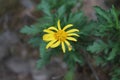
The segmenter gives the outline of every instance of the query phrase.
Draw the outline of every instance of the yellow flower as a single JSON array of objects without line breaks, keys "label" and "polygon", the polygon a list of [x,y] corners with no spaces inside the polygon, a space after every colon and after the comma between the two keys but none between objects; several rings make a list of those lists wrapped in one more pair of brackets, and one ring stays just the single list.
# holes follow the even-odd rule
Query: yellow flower
[{"label": "yellow flower", "polygon": [[73,50],[72,49],[72,47],[70,43],[68,42],[71,41],[78,41],[72,36],[76,36],[79,37],[79,35],[74,32],[79,32],[79,30],[77,29],[73,29],[66,31],[66,30],[74,25],[70,24],[66,25],[62,30],[61,27],[60,20],[58,20],[57,25],[58,28],[57,28],[54,26],[49,27],[48,29],[44,29],[44,33],[45,32],[47,33],[43,35],[43,40],[49,43],[47,44],[46,49],[51,48],[55,48],[59,46],[60,44],[62,47],[62,49],[65,54],[66,49],[65,46],[66,44],[67,46],[69,51]]}]

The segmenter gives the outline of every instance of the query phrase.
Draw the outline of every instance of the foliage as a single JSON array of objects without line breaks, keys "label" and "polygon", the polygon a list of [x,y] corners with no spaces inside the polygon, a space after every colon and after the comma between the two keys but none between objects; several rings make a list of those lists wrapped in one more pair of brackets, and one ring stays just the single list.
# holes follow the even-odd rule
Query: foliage
[{"label": "foliage", "polygon": [[[70,75],[72,79],[73,78],[73,74],[76,63],[80,64],[81,66],[85,64],[85,63],[84,52],[89,51],[87,52],[91,53],[86,55],[91,55],[96,65],[107,66],[110,64],[115,65],[119,65],[120,61],[119,59],[120,53],[120,25],[119,16],[120,12],[118,11],[113,7],[112,8],[108,10],[104,10],[96,6],[95,8],[97,19],[97,21],[90,21],[88,22],[82,11],[80,11],[72,12],[72,9],[78,1],[76,0],[62,0],[58,2],[58,0],[41,0],[41,2],[38,6],[37,9],[42,11],[43,13],[42,17],[38,19],[38,21],[34,24],[31,26],[26,26],[21,29],[22,34],[23,33],[31,36],[29,43],[36,47],[39,47],[40,55],[40,60],[38,60],[38,62],[37,67],[41,68],[47,64],[48,64],[52,56],[58,56],[62,55],[63,57],[63,61],[65,61],[68,66],[69,71],[67,75],[66,73],[65,80],[73,80],[69,77]],[[78,33],[80,36],[77,40],[77,42],[71,42],[73,49],[72,51],[68,51],[64,54],[62,54],[62,50],[59,47],[54,49],[46,49],[46,41],[45,43],[42,39],[42,37],[44,34],[43,30],[48,28],[51,26],[55,25],[60,18],[62,27],[63,27],[67,24],[71,24],[75,25],[73,27],[78,29],[81,31]],[[119,76],[120,74],[118,66],[115,66],[118,68],[112,68],[111,74],[112,76],[111,80],[118,80],[120,79]]]},{"label": "foliage", "polygon": [[[97,39],[94,40],[93,44],[88,46],[87,50],[91,52],[91,53],[95,53],[93,55],[96,60],[94,61],[97,61],[98,65],[101,65],[106,64],[103,66],[106,66],[110,64],[116,66],[114,65],[119,65],[120,61],[119,63],[120,49],[120,27],[119,12],[113,7],[109,10],[104,10],[98,7],[95,7],[97,18],[98,18],[96,22],[97,27],[95,31],[96,31],[94,35]],[[114,68],[113,72],[112,73],[112,78],[113,76],[112,80],[119,80],[120,78],[117,76],[120,75],[120,73],[115,71],[119,71],[118,68]]]},{"label": "foliage", "polygon": [[[67,1],[61,0],[56,6],[56,3],[54,3],[58,0],[41,0],[41,2],[38,6],[37,9],[41,10],[44,13],[43,17],[39,18],[37,23],[36,23],[31,26],[25,26],[21,29],[21,33],[23,33],[31,36],[31,39],[29,41],[30,45],[31,43],[32,45],[40,48],[39,51],[40,49],[40,58],[42,59],[38,60],[38,64],[37,64],[39,68],[40,68],[46,64],[50,61],[51,56],[55,56],[59,55],[63,52],[58,48],[52,49],[47,49],[45,48],[46,44],[42,39],[43,33],[44,35],[43,30],[53,25],[57,25],[56,24],[59,18],[61,21],[62,26],[60,27],[67,25],[65,24],[70,24],[68,23],[75,25],[73,26],[80,30],[81,29],[85,26],[86,26],[86,18],[81,11],[77,11],[76,13],[72,12],[71,11],[72,7],[74,7],[74,6],[77,2],[77,0],[70,0],[72,1],[66,0]],[[78,45],[79,44],[81,43],[79,41],[77,42],[72,43],[73,45],[74,50],[70,52],[64,53],[66,54],[62,54],[63,55],[64,55],[64,60],[68,65],[68,66],[70,69],[75,67],[76,63],[76,62],[81,64],[82,66],[84,63],[83,57],[80,53],[79,55],[78,49],[80,48],[76,48],[74,44]],[[84,35],[84,32],[80,31],[81,32],[77,34],[79,34],[83,33]]]},{"label": "foliage", "polygon": [[115,66],[113,69],[113,71],[111,73],[112,79],[110,80],[119,80],[120,78],[120,68]]}]

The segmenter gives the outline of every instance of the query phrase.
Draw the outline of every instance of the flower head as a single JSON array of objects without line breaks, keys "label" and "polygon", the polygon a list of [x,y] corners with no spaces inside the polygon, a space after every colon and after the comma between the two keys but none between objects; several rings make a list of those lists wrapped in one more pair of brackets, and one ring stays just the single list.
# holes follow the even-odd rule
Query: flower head
[{"label": "flower head", "polygon": [[75,36],[79,37],[79,35],[74,32],[79,32],[79,30],[78,29],[74,29],[66,30],[74,25],[70,24],[69,24],[62,28],[64,29],[61,29],[60,19],[59,21],[58,19],[57,25],[58,28],[57,28],[54,26],[49,27],[48,29],[44,29],[44,33],[45,32],[47,33],[43,35],[43,40],[49,43],[47,44],[46,48],[48,49],[49,48],[55,48],[59,46],[60,44],[62,47],[62,49],[65,54],[66,49],[65,46],[66,45],[67,46],[69,51],[73,50],[72,49],[72,47],[69,41],[78,41],[73,37]]}]

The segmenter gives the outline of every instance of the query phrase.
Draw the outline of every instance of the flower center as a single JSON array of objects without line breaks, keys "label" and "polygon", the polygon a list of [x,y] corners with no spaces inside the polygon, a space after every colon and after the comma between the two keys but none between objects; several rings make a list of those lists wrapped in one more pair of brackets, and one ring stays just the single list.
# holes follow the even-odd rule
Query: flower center
[{"label": "flower center", "polygon": [[67,33],[65,31],[61,30],[60,30],[55,33],[55,37],[56,39],[61,41],[65,41],[67,37]]}]

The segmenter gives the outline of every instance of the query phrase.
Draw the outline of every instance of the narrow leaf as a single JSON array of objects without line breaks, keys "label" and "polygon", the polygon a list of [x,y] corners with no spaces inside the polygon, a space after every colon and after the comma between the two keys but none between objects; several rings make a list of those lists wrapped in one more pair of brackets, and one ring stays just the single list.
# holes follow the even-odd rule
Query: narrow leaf
[{"label": "narrow leaf", "polygon": [[111,20],[108,16],[108,14],[106,14],[106,11],[96,6],[95,9],[97,14],[104,18],[110,23],[111,23]]},{"label": "narrow leaf", "polygon": [[39,33],[40,31],[38,28],[32,25],[33,26],[28,27],[30,26],[26,26],[21,29],[20,32],[26,34],[31,35],[35,35]]},{"label": "narrow leaf", "polygon": [[113,47],[111,52],[110,52],[108,57],[107,60],[111,60],[115,58],[117,54],[116,54],[119,49],[120,48],[116,45],[117,46]]},{"label": "narrow leaf", "polygon": [[93,53],[98,53],[106,49],[107,47],[107,43],[106,45],[103,41],[99,40],[95,42],[94,41],[93,45],[88,46],[87,50]]},{"label": "narrow leaf", "polygon": [[63,17],[61,16],[65,15],[66,8],[65,5],[62,5],[57,11],[59,17]]}]

